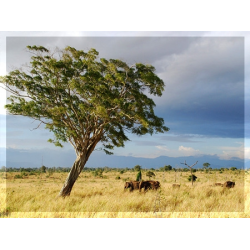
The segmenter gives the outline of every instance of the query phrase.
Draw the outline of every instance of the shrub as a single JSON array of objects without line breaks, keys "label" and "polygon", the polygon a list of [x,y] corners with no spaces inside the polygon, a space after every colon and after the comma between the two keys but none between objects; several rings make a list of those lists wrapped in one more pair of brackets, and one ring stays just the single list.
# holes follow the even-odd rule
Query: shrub
[{"label": "shrub", "polygon": [[115,179],[121,179],[120,176],[116,176]]},{"label": "shrub", "polygon": [[101,169],[97,169],[91,173],[96,177],[100,177],[103,178],[103,170]]},{"label": "shrub", "polygon": [[24,176],[17,174],[19,175],[15,175],[14,178],[17,179],[22,179],[23,177]]},{"label": "shrub", "polygon": [[141,181],[142,176],[141,171],[142,170],[140,170],[137,175],[136,177],[136,181]]},{"label": "shrub", "polygon": [[45,173],[46,171],[46,167],[44,166],[43,165],[40,169],[42,173]]},{"label": "shrub", "polygon": [[236,167],[232,167],[231,166],[230,170],[234,171],[238,169]]},{"label": "shrub", "polygon": [[193,178],[193,182],[195,182],[197,178],[195,175],[192,175],[188,176],[188,181],[192,181]]}]

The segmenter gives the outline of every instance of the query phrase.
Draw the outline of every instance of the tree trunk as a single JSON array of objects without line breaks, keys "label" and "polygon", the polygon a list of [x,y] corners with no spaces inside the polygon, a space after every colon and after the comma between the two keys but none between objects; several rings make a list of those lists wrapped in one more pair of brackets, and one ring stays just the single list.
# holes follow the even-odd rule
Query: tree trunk
[{"label": "tree trunk", "polygon": [[87,161],[86,156],[78,156],[73,165],[62,188],[58,196],[65,197],[70,195],[72,189],[74,184],[81,172],[85,165]]},{"label": "tree trunk", "polygon": [[190,168],[191,174],[192,185],[193,187],[193,181],[192,168]]},{"label": "tree trunk", "polygon": [[99,134],[95,140],[87,150],[83,150],[82,152],[78,152],[76,161],[74,163],[71,169],[63,186],[58,196],[65,198],[65,197],[70,195],[72,189],[75,182],[83,169],[91,154],[95,148],[97,144],[100,140],[103,134],[101,133],[99,133]]}]

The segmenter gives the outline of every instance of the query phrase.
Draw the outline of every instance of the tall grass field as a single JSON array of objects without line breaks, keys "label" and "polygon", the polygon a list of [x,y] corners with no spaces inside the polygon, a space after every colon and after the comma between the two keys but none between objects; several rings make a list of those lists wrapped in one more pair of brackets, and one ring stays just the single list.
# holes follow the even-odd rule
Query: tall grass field
[{"label": "tall grass field", "polygon": [[[92,172],[82,172],[76,182],[70,196],[65,199],[57,196],[66,178],[68,173],[33,173],[3,172],[0,173],[0,218],[250,218],[250,181],[249,172],[242,170],[232,171],[228,170],[223,172],[215,171],[206,172],[204,171],[198,171],[194,174],[198,177],[194,185],[187,179],[191,172],[181,172],[167,171],[165,172],[155,171],[155,177],[150,179],[159,181],[161,186],[157,191],[151,190],[144,192],[124,190],[124,182],[130,180],[135,180],[136,172],[128,171],[121,173],[117,171],[104,171],[102,176],[94,176]],[[235,181],[235,188],[226,188],[214,185],[215,181],[223,183],[228,180]],[[146,176],[146,170],[142,171],[142,180],[149,180]],[[172,188],[173,183],[179,183],[181,188]]]}]

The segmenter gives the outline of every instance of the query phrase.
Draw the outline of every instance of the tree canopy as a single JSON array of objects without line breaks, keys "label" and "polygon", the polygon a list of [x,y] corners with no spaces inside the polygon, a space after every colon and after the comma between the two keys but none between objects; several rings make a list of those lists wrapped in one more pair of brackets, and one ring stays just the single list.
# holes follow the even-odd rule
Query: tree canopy
[{"label": "tree canopy", "polygon": [[18,69],[10,72],[7,76],[1,78],[1,81],[12,95],[8,97],[9,103],[5,106],[10,114],[30,117],[46,125],[45,127],[54,133],[54,137],[48,141],[62,148],[62,142],[70,142],[74,148],[77,156],[81,162],[78,172],[83,168],[86,162],[98,143],[102,143],[102,148],[107,154],[111,154],[114,147],[123,147],[125,142],[129,140],[126,131],[140,136],[146,134],[163,133],[169,130],[164,124],[164,120],[156,116],[154,112],[155,103],[148,95],[161,96],[164,89],[164,82],[156,75],[154,66],[137,63],[130,66],[121,60],[98,58],[98,53],[94,48],[86,52],[68,46],[64,49],[55,53],[42,46],[27,46],[28,51],[33,54],[29,66],[22,70]]}]

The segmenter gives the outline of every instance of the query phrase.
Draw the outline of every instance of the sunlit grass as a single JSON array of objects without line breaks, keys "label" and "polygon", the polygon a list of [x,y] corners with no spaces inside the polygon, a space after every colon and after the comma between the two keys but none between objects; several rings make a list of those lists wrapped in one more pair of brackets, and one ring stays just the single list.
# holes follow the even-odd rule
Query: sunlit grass
[{"label": "sunlit grass", "polygon": [[[222,174],[216,172],[210,173],[199,172],[195,173],[198,178],[193,186],[187,180],[189,173],[185,172],[175,174],[174,172],[167,173],[155,172],[156,175],[155,180],[161,181],[161,188],[157,191],[140,192],[137,190],[131,193],[127,190],[123,191],[124,183],[124,179],[135,179],[135,172],[127,172],[121,175],[116,171],[104,173],[104,178],[95,177],[89,172],[83,172],[78,179],[73,189],[70,197],[64,199],[57,196],[67,175],[66,173],[55,173],[50,176],[46,173],[38,175],[28,175],[21,178],[13,178],[19,173],[0,173],[0,217],[5,218],[37,218],[79,218],[83,217],[92,218],[149,218],[153,217],[172,218],[230,218],[234,217],[239,218],[250,217],[250,195],[250,180],[247,174],[244,181],[244,173],[228,171]],[[230,180],[237,182],[235,188],[227,189],[217,186],[211,185],[216,182],[223,182]],[[176,182],[181,185],[179,189],[173,189],[172,184]],[[115,179],[119,174],[122,179]]]}]

